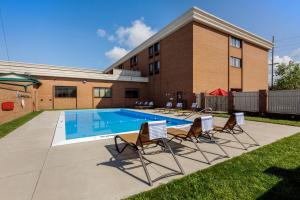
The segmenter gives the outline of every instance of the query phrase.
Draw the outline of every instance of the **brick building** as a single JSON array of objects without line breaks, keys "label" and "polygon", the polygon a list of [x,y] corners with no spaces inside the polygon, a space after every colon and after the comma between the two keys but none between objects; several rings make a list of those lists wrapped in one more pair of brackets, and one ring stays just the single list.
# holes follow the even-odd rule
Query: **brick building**
[{"label": "brick building", "polygon": [[[185,101],[189,106],[194,99],[195,94],[202,92],[209,92],[217,88],[221,88],[225,90],[248,91],[255,91],[268,88],[268,53],[273,44],[269,41],[197,8],[193,7],[126,55],[103,71],[96,70],[54,66],[4,61],[0,61],[0,74],[4,75],[12,72],[19,75],[27,75],[38,80],[41,84],[30,89],[35,109],[63,109],[86,108],[121,107],[131,106],[136,100],[154,100],[157,105],[161,105],[171,98],[175,101]],[[0,89],[1,95],[5,93],[5,86],[0,83]],[[19,88],[15,88],[11,91],[22,90]]]}]

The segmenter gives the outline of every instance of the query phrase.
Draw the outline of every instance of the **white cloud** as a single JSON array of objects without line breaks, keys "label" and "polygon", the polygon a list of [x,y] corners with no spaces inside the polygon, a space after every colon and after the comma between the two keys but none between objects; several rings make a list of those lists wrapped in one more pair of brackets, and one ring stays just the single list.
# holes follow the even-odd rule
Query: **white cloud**
[{"label": "white cloud", "polygon": [[274,63],[284,64],[288,64],[289,62],[293,60],[290,56],[281,56],[283,57],[278,56],[274,56]]},{"label": "white cloud", "polygon": [[110,35],[106,38],[111,42],[115,41],[115,37],[112,35]]},{"label": "white cloud", "polygon": [[128,51],[126,49],[119,47],[116,46],[114,47],[109,51],[105,52],[105,56],[109,58],[110,60],[114,62],[115,61],[116,61],[128,53]]},{"label": "white cloud", "polygon": [[105,30],[99,28],[99,30],[98,28],[96,32],[99,37],[105,37],[107,34]]},{"label": "white cloud", "polygon": [[102,38],[106,38],[108,41],[112,42],[116,39],[115,38],[114,36],[109,34],[103,29],[99,28],[96,32],[98,36]]},{"label": "white cloud", "polygon": [[[275,64],[274,69],[274,73],[277,69],[277,64],[289,64],[290,61],[292,61],[296,63],[300,63],[300,48],[293,50],[289,55],[281,56],[277,56],[279,55],[274,56],[274,62]],[[269,82],[271,79],[271,65],[269,67]],[[276,80],[278,77],[274,74],[274,80]],[[271,59],[270,61],[269,59],[269,64],[271,64]],[[270,81],[269,83],[271,84]]]},{"label": "white cloud", "polygon": [[156,33],[156,31],[151,28],[152,27],[146,25],[143,20],[144,19],[139,19],[141,20],[137,20],[133,21],[131,26],[129,27],[119,27],[116,32],[116,37],[119,43],[126,46],[130,48],[133,48],[137,46]]},{"label": "white cloud", "polygon": [[[284,63],[282,64],[287,64],[291,61],[296,62],[294,63],[299,63],[300,61],[300,48],[298,48],[296,49],[289,54],[290,55],[278,56],[279,55],[274,56],[274,63],[280,63],[278,64]],[[271,64],[271,60],[269,60],[270,65]]]},{"label": "white cloud", "polygon": [[115,46],[110,50],[106,52],[105,51],[105,56],[109,58],[113,62],[118,60],[119,59],[123,56],[127,54],[130,50],[134,48],[143,42],[156,33],[156,30],[149,26],[144,23],[144,19],[142,18],[137,20],[133,21],[129,27],[125,27],[121,26],[117,28],[114,34],[109,34],[106,30],[102,29],[101,28],[97,29],[97,34],[98,36],[106,39],[110,42],[117,43],[118,45],[119,46]]},{"label": "white cloud", "polygon": [[291,53],[291,56],[295,62],[300,62],[300,48],[299,48],[295,50]]}]

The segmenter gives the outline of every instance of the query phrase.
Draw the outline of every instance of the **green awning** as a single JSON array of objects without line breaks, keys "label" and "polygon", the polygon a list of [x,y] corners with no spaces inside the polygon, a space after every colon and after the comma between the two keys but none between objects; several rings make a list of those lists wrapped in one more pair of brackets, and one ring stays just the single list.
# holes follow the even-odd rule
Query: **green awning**
[{"label": "green awning", "polygon": [[[16,86],[20,86],[24,87],[25,91],[26,91],[28,86],[35,85],[40,85],[41,83],[41,82],[28,76],[24,75],[18,75],[14,73],[10,73],[8,74],[4,74],[0,75],[0,84],[11,85]],[[26,83],[24,84],[19,84],[15,82]]]}]

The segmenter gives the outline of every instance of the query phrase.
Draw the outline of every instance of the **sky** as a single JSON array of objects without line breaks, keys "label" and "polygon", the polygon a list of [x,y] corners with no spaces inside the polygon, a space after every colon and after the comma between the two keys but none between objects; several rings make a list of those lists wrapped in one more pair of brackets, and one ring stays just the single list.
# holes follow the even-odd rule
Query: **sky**
[{"label": "sky", "polygon": [[[0,7],[3,20],[0,29],[0,59],[33,63],[78,67],[104,69],[162,28],[189,9],[195,6],[269,40],[275,35],[275,62],[300,61],[300,0],[223,0],[148,0],[112,0],[106,1],[94,0],[0,0]],[[7,46],[6,52],[5,37]]]}]

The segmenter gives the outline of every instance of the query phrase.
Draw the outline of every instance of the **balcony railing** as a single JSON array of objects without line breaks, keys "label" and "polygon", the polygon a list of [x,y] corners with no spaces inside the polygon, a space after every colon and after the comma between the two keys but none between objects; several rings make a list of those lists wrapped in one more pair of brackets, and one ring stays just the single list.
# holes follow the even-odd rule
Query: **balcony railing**
[{"label": "balcony railing", "polygon": [[141,72],[139,71],[128,70],[118,69],[113,69],[113,75],[124,76],[139,77],[141,77]]}]

